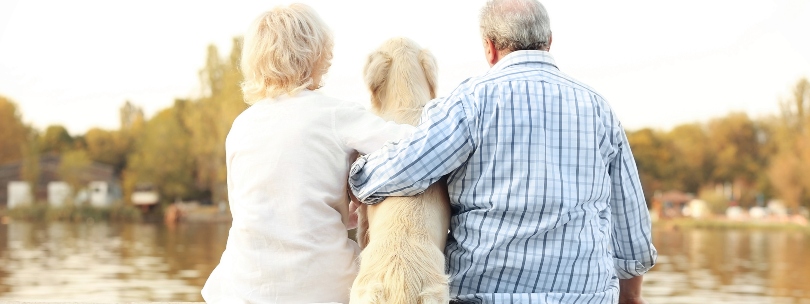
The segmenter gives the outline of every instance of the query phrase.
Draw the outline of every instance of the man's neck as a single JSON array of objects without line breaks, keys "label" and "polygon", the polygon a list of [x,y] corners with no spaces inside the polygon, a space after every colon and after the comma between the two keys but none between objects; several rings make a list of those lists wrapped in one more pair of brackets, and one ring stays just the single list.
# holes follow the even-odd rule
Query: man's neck
[{"label": "man's neck", "polygon": [[[490,67],[494,66],[496,64],[505,57],[510,54],[514,52],[514,51],[503,49],[505,50],[496,50],[495,55],[492,61],[490,61]],[[544,51],[548,52],[550,50],[547,48],[543,49],[538,50],[540,51]]]}]

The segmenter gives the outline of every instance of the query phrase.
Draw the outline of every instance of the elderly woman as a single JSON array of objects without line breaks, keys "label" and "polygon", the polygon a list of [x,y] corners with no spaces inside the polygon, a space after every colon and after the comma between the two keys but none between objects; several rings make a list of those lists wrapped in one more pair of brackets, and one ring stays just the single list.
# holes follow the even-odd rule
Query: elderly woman
[{"label": "elderly woman", "polygon": [[357,271],[356,259],[360,249],[355,242],[347,238],[350,216],[346,182],[351,161],[356,153],[367,153],[380,148],[389,140],[396,140],[411,133],[413,127],[386,122],[357,104],[328,97],[316,91],[320,86],[321,78],[328,70],[332,56],[333,38],[327,27],[312,8],[300,3],[276,8],[261,15],[251,26],[245,36],[241,65],[245,80],[242,87],[246,102],[251,105],[234,122],[226,141],[227,184],[233,220],[226,247],[219,264],[208,279],[201,293],[207,303],[303,303],[348,302],[350,288]]}]

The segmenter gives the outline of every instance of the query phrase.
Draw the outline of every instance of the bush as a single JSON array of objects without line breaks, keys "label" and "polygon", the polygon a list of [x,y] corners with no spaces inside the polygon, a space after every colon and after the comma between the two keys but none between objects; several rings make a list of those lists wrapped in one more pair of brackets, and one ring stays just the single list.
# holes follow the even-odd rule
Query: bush
[{"label": "bush", "polygon": [[48,205],[39,203],[41,204],[27,204],[16,206],[12,208],[7,211],[7,216],[13,219],[31,221],[43,220],[46,216],[48,209]]},{"label": "bush", "polygon": [[64,221],[73,222],[96,221],[104,221],[133,222],[141,220],[141,212],[136,208],[122,203],[118,203],[106,208],[101,208],[88,205],[76,205],[69,203],[59,207],[51,207],[45,203],[40,203],[17,206],[7,211],[7,215],[11,218],[16,220],[33,221]]}]

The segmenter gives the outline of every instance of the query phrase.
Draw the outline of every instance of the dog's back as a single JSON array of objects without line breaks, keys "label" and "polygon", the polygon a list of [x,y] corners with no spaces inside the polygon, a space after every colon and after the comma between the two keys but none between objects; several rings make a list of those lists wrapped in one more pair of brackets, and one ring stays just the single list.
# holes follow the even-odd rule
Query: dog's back
[{"label": "dog's back", "polygon": [[[412,197],[391,197],[376,205],[361,208],[360,227],[358,231],[358,240],[364,248],[360,258],[360,270],[351,290],[351,303],[417,303],[428,304],[449,302],[448,278],[444,272],[445,266],[443,251],[446,240],[450,215],[449,200],[445,183],[441,181],[431,186],[422,194]],[[395,38],[385,42],[378,50],[370,55],[364,71],[365,80],[371,91],[373,110],[383,118],[401,123],[416,124],[426,103],[435,96],[437,71],[434,57],[411,40],[404,38]]]}]

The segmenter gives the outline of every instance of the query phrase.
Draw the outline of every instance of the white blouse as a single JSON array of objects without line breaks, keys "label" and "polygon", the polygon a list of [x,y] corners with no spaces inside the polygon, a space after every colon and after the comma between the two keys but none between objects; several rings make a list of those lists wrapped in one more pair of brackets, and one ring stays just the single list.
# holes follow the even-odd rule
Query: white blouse
[{"label": "white blouse", "polygon": [[347,237],[348,210],[347,177],[354,152],[366,154],[382,147],[386,142],[400,139],[411,133],[414,127],[384,121],[358,104],[334,99],[313,91],[304,91],[295,95],[259,101],[237,117],[226,139],[227,182],[229,199],[233,220],[226,247],[220,262],[208,279],[201,293],[207,303],[348,303],[350,287],[357,273],[358,245]]}]

